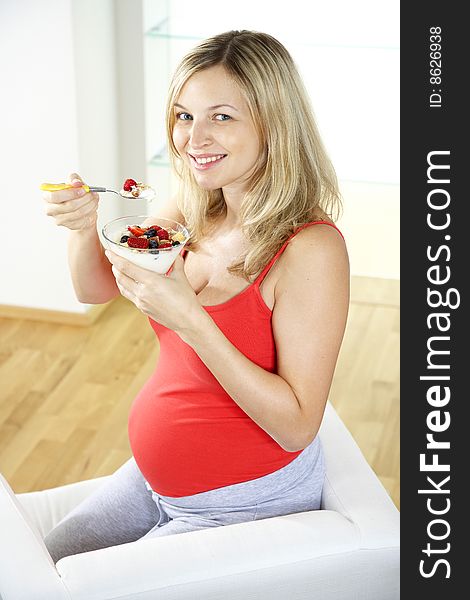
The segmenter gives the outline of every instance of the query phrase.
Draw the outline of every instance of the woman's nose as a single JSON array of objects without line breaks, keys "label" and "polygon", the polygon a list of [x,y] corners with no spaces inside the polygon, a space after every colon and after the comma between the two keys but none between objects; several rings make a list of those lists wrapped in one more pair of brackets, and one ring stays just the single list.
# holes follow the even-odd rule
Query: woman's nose
[{"label": "woman's nose", "polygon": [[189,142],[191,148],[195,149],[205,147],[211,143],[211,138],[209,128],[207,124],[203,122],[199,121],[193,121],[190,133]]}]

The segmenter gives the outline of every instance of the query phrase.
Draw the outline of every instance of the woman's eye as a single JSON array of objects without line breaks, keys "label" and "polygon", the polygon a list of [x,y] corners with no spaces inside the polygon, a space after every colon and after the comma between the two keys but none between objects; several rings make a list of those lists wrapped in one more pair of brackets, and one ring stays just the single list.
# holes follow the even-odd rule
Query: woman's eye
[{"label": "woman's eye", "polygon": [[228,115],[224,114],[217,114],[216,116],[215,114],[215,119],[221,121],[226,121],[231,119],[232,118]]},{"label": "woman's eye", "polygon": [[177,121],[178,120],[184,121],[191,120],[192,116],[188,113],[182,112],[180,112],[176,114]]}]

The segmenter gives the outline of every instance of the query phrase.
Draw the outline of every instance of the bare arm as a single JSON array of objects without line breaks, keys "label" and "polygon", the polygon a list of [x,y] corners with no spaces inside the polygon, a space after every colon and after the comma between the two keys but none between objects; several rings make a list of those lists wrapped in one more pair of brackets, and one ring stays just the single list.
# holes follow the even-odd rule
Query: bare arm
[{"label": "bare arm", "polygon": [[110,263],[107,261],[100,243],[96,227],[99,196],[95,193],[86,193],[82,186],[83,182],[78,174],[74,173],[70,177],[70,182],[74,187],[70,189],[44,193],[43,197],[46,205],[46,214],[53,217],[57,225],[67,227],[70,231],[68,250],[69,267],[73,285],[79,302],[95,304],[105,303],[119,294],[112,272]]},{"label": "bare arm", "polygon": [[304,448],[314,439],[320,426],[344,332],[349,302],[349,263],[344,243],[337,232],[330,227],[317,225],[300,232],[291,242],[285,252],[280,276],[276,286],[272,321],[277,353],[278,373],[270,373],[253,363],[229,342],[207,313],[198,316],[195,328],[180,332],[181,337],[192,347],[231,397],[248,415],[287,451],[294,451]]},{"label": "bare arm", "polygon": [[83,303],[96,304],[106,303],[120,294],[111,269],[111,265],[104,254],[104,250],[99,239],[95,225],[89,228],[71,231],[68,244],[68,260],[73,286],[78,300]]}]

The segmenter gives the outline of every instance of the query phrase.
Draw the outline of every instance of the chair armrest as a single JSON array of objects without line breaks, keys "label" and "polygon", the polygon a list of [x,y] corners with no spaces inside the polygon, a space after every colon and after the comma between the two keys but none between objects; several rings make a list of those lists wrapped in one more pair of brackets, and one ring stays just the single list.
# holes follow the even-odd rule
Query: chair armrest
[{"label": "chair armrest", "polygon": [[0,474],[0,597],[4,600],[29,600],[40,597],[36,594],[41,590],[42,598],[49,600],[63,600],[68,598],[66,591],[39,532],[31,521],[5,479]]},{"label": "chair armrest", "polygon": [[[166,598],[170,591],[180,590],[176,597],[192,599],[191,586],[198,582],[217,579],[220,583],[231,576],[286,565],[315,558],[357,551],[359,539],[357,530],[348,520],[336,513],[328,511],[313,511],[270,518],[253,522],[237,524],[145,540],[64,558],[57,563],[57,569],[70,593],[71,597],[78,600],[120,598]],[[218,597],[228,597],[220,587]],[[188,595],[181,591],[187,587]],[[155,595],[146,595],[155,590]]]},{"label": "chair armrest", "polygon": [[360,449],[344,424],[330,403],[328,402],[319,434],[323,444],[327,473],[322,494],[322,508],[338,512],[355,524],[360,534],[362,548],[374,548],[399,546],[399,512],[380,481],[365,459]]}]

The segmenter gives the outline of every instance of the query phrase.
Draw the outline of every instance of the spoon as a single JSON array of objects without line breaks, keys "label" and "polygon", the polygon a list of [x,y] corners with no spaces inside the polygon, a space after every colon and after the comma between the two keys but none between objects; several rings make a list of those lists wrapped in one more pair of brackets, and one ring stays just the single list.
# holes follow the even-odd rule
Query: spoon
[{"label": "spoon", "polygon": [[[89,186],[83,183],[83,189],[87,192],[94,192],[103,193],[107,192],[114,193],[128,199],[136,199],[152,200],[156,195],[155,190],[149,186],[144,189],[138,191],[140,192],[138,197],[133,196],[131,192],[126,192],[125,190],[117,191],[103,187]],[[43,183],[40,187],[41,190],[46,191],[56,191],[74,188],[75,186],[65,183]]]}]

